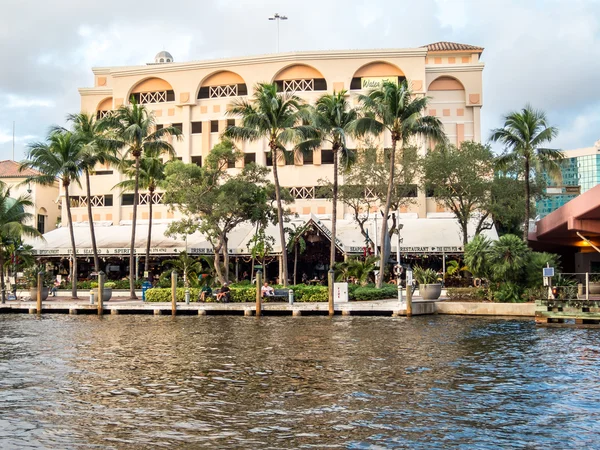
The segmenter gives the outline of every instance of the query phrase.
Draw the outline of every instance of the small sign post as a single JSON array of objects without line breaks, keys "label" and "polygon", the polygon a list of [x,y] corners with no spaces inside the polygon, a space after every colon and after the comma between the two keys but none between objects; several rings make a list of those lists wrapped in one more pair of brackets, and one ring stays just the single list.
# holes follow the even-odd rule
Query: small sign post
[{"label": "small sign post", "polygon": [[552,292],[552,276],[553,278],[555,274],[554,272],[554,268],[549,266],[548,262],[547,267],[543,268],[544,286],[548,286],[548,300],[553,299],[555,298]]}]

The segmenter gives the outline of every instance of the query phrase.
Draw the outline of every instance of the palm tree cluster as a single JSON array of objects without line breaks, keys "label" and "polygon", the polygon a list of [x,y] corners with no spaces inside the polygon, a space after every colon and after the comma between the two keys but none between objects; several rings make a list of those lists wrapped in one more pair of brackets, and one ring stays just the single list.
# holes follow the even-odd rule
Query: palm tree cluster
[{"label": "palm tree cluster", "polygon": [[[112,114],[103,119],[84,113],[70,115],[66,118],[72,125],[71,129],[60,127],[52,127],[45,141],[30,143],[26,158],[21,164],[21,170],[28,168],[34,169],[39,173],[30,177],[25,181],[48,185],[61,184],[64,190],[66,210],[73,258],[71,267],[72,297],[77,299],[77,252],[71,211],[72,203],[69,188],[74,184],[81,186],[82,177],[85,178],[88,215],[92,245],[95,271],[99,271],[100,267],[93,220],[90,177],[99,165],[111,164],[119,167],[124,175],[129,178],[115,186],[122,191],[132,190],[134,197],[129,261],[130,279],[130,297],[135,300],[135,239],[139,193],[140,186],[148,190],[152,196],[164,176],[164,165],[162,155],[174,156],[175,152],[171,143],[164,139],[168,136],[179,136],[182,132],[173,126],[157,129],[154,117],[143,105],[139,105],[132,99],[131,104],[122,106]],[[148,234],[145,263],[148,268],[151,238],[152,200],[149,200],[150,222]]]}]

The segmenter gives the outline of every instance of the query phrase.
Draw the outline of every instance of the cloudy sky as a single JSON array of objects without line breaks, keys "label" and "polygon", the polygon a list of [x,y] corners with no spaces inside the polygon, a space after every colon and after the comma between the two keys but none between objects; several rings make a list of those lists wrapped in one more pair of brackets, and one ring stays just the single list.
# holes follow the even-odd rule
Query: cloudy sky
[{"label": "cloudy sky", "polygon": [[280,51],[414,47],[438,41],[451,41],[484,46],[484,98],[482,135],[487,136],[490,129],[500,125],[502,115],[529,102],[547,112],[551,122],[561,130],[554,146],[564,149],[591,146],[600,136],[600,0],[325,0],[281,1],[267,0],[180,0],[162,1],[100,0],[1,0],[0,31],[0,159],[10,159],[12,150],[12,123],[16,122],[16,160],[22,159],[27,142],[43,137],[51,124],[63,124],[65,114],[77,111],[79,103],[78,87],[93,86],[91,67],[142,64],[151,61],[158,51],[167,49],[180,61],[271,53],[276,52],[276,25],[266,18],[276,12],[288,15],[289,20],[281,24]]}]

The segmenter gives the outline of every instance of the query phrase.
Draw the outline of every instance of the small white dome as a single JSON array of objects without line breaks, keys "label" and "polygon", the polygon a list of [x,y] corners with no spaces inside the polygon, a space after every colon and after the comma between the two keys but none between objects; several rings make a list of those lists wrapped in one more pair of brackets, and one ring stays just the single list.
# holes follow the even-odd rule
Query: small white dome
[{"label": "small white dome", "polygon": [[165,51],[160,51],[155,57],[155,63],[159,64],[162,63],[169,63],[173,62],[173,57],[169,52]]}]

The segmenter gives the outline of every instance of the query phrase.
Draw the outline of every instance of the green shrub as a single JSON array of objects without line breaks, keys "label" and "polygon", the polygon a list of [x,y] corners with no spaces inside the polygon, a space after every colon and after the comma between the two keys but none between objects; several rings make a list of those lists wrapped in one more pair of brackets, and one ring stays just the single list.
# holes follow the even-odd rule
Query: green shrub
[{"label": "green shrub", "polygon": [[353,290],[352,294],[350,298],[352,300],[360,301],[379,300],[386,299],[397,298],[397,289],[396,285],[384,284],[381,289],[377,289],[374,285],[360,286]]},{"label": "green shrub", "polygon": [[493,291],[493,295],[494,301],[504,303],[516,303],[523,302],[522,294],[524,290],[519,284],[511,282],[506,282],[498,285]]},{"label": "green shrub", "polygon": [[525,302],[534,302],[541,299],[546,299],[548,295],[548,287],[532,287],[524,290],[524,291],[521,297]]},{"label": "green shrub", "polygon": [[483,301],[487,300],[487,291],[485,288],[473,287],[466,288],[447,288],[447,296],[449,300],[454,301]]}]

